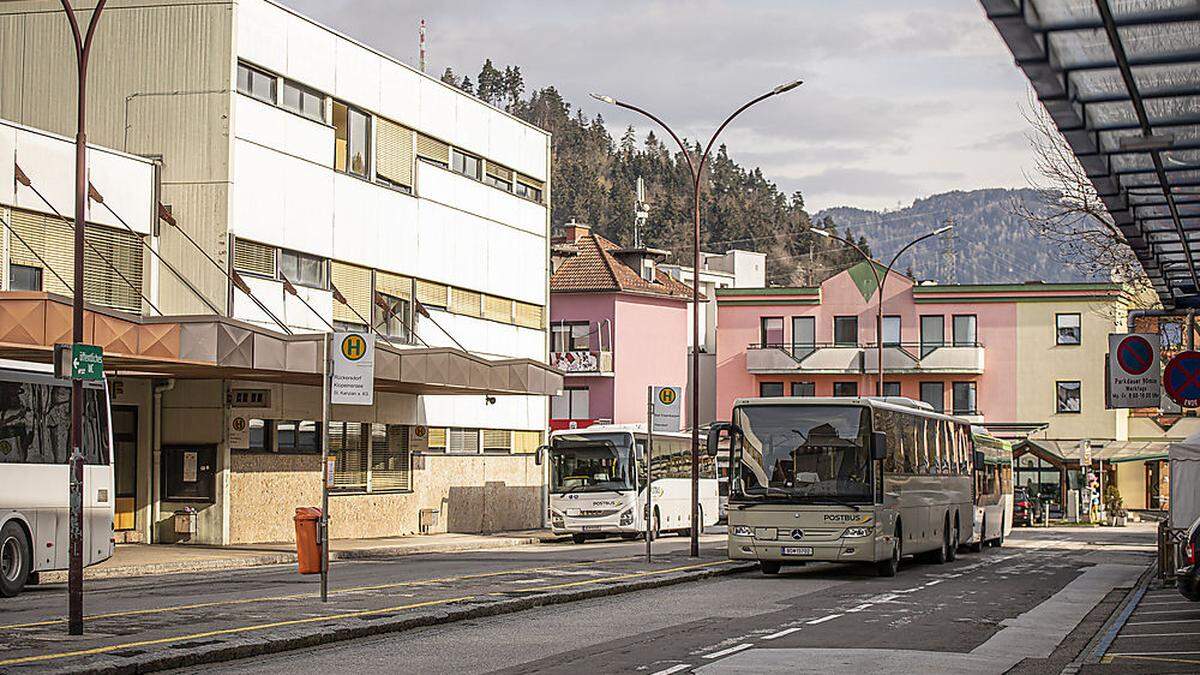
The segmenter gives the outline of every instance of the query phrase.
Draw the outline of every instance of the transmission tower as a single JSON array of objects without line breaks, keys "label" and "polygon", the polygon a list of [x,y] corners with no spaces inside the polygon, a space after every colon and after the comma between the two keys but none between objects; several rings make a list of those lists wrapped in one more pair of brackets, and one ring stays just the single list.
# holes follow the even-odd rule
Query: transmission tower
[{"label": "transmission tower", "polygon": [[[943,237],[943,283],[954,284],[958,283],[957,278],[956,252],[957,236],[957,229],[950,229]],[[946,225],[951,226],[955,224],[954,218],[951,216],[946,218]]]}]

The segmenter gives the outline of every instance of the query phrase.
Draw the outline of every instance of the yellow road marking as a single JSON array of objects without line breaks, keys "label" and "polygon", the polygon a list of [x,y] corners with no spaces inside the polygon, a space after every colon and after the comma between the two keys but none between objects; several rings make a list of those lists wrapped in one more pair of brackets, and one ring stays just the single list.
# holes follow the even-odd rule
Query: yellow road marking
[{"label": "yellow road marking", "polygon": [[442,599],[384,608],[357,611],[265,623],[177,636],[123,643],[73,651],[21,657],[0,661],[0,666],[6,666],[80,656],[100,654],[125,649],[206,638],[289,626],[380,614],[394,611],[446,604],[474,599],[476,596],[465,596],[457,598]]},{"label": "yellow road marking", "polygon": [[1200,664],[1200,660],[1194,659],[1187,659],[1147,656],[1122,655],[1118,654],[1106,656],[1102,659],[1102,663],[1111,664],[1113,660],[1117,658],[1163,662],[1187,664]]},{"label": "yellow road marking", "polygon": [[[420,586],[530,573],[596,564],[627,561],[640,558],[640,556],[624,556],[612,558],[564,563],[552,567],[546,566],[489,572],[447,577],[344,588],[329,591],[329,595],[339,595],[367,591]],[[296,594],[203,602],[161,607],[137,609],[89,615],[85,616],[85,621],[200,609],[213,607],[242,605],[255,603],[288,601],[315,597],[313,592]],[[67,623],[67,618],[5,625],[0,625],[0,630],[31,628]]]}]

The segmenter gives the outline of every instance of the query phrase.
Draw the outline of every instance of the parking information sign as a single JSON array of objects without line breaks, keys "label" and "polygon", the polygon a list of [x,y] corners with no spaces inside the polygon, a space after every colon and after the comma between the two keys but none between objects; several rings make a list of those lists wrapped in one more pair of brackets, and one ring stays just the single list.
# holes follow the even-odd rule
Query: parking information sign
[{"label": "parking information sign", "polygon": [[374,346],[369,334],[354,332],[334,332],[332,340],[332,369],[330,402],[334,404],[369,405],[373,404],[374,366]]},{"label": "parking information sign", "polygon": [[1185,351],[1179,353],[1168,362],[1163,372],[1163,387],[1169,397],[1179,405],[1186,408],[1194,408],[1200,406],[1200,352],[1192,351]]},{"label": "parking information sign", "polygon": [[651,390],[652,412],[652,430],[656,432],[678,432],[681,427],[681,387],[655,386]]},{"label": "parking information sign", "polygon": [[1160,403],[1162,379],[1159,363],[1159,336],[1152,334],[1109,334],[1109,408],[1130,408],[1157,407]]}]

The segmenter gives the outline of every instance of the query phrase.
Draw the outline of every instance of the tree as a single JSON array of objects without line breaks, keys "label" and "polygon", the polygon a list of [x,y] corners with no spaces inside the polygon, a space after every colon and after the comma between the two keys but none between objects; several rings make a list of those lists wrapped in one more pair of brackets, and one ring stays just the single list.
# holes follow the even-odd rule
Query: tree
[{"label": "tree", "polygon": [[481,69],[476,82],[476,95],[482,100],[490,104],[495,105],[503,98],[505,87],[504,74],[494,67],[491,60],[487,59]]}]

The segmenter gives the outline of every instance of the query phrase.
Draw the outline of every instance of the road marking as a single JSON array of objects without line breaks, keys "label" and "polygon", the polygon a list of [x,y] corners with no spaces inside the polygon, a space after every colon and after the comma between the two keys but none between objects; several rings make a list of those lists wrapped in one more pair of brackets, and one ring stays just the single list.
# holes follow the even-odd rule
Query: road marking
[{"label": "road marking", "polygon": [[[160,607],[137,609],[86,615],[85,620],[89,621],[94,620],[191,610],[223,606],[234,606],[257,603],[286,601],[311,598],[315,595],[311,592],[285,595],[212,601]],[[542,566],[445,577],[334,589],[329,590],[329,595],[340,595],[368,591],[439,584],[537,572],[545,572],[555,569]],[[0,625],[0,630],[40,627],[68,623],[66,618],[46,620],[6,625]],[[641,555],[563,563],[559,566],[578,566],[640,559]]]},{"label": "road marking", "polygon": [[791,628],[785,629],[761,638],[763,640],[773,640],[800,631],[802,627],[793,627]]},{"label": "road marking", "polygon": [[848,610],[847,609],[847,613],[857,613],[869,608],[873,607],[873,603],[864,603]]},{"label": "road marking", "polygon": [[703,658],[708,659],[716,659],[730,654],[749,649],[753,646],[751,643],[743,643],[726,649],[704,655]]},{"label": "road marking", "polygon": [[1190,623],[1200,623],[1200,618],[1194,619],[1163,620],[1149,621],[1128,622],[1126,625],[1132,626],[1133,625],[1152,625],[1167,624]]},{"label": "road marking", "polygon": [[941,579],[937,579],[929,581],[925,585],[926,587],[931,586],[933,586],[941,583],[945,580]]},{"label": "road marking", "polygon": [[900,594],[904,594],[911,593],[921,590],[925,587],[923,586],[900,590],[892,591],[892,593]]},{"label": "road marking", "polygon": [[542,591],[555,590],[602,582],[616,581],[647,576],[704,568],[727,564],[729,560],[721,560],[711,562],[654,570],[645,571],[599,578],[525,589],[529,591]]},{"label": "road marking", "polygon": [[1139,606],[1153,606],[1176,605],[1182,604],[1183,605],[1193,605],[1192,601],[1186,600],[1181,600],[1177,601],[1168,601],[1148,602],[1144,602]]},{"label": "road marking", "polygon": [[1200,632],[1182,632],[1178,633],[1154,633],[1138,634],[1118,635],[1116,639],[1119,639],[1153,637],[1173,637],[1191,635],[1200,635]]},{"label": "road marking", "polygon": [[356,611],[279,621],[197,633],[115,644],[80,650],[36,655],[0,660],[0,666],[5,666],[46,661],[64,658],[99,654],[126,649],[237,634],[287,626],[292,626],[388,613],[396,611],[448,604],[476,599],[474,595],[455,598],[443,599],[390,607]]},{"label": "road marking", "polygon": [[842,616],[841,612],[836,614],[827,615],[825,616],[805,622],[809,625],[816,625]]},{"label": "road marking", "polygon": [[679,664],[669,668],[658,671],[651,675],[670,675],[674,673],[689,669],[692,666],[689,664]]},{"label": "road marking", "polygon": [[1165,658],[1152,656],[1130,655],[1110,655],[1103,658],[1101,663],[1110,664],[1114,658],[1123,658],[1133,660],[1137,660],[1161,662],[1188,664],[1200,664],[1200,660],[1188,659]]},{"label": "road marking", "polygon": [[1186,609],[1162,610],[1153,610],[1137,611],[1137,615],[1160,614],[1170,614],[1200,611],[1194,608],[1184,608]]},{"label": "road marking", "polygon": [[1136,656],[1178,655],[1200,655],[1200,651],[1158,651],[1154,652],[1138,652],[1116,653],[1110,653],[1109,656],[1117,657]]}]

